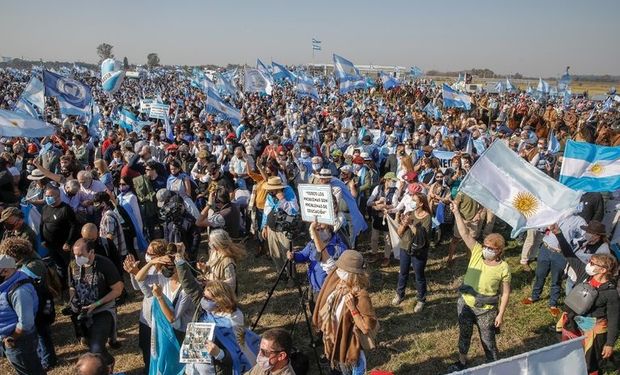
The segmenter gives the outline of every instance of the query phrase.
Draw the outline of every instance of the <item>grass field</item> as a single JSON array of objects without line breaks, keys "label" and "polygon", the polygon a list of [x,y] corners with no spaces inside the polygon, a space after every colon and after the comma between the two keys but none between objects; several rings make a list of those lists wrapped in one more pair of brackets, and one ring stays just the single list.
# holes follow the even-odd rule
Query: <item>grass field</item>
[{"label": "grass field", "polygon": [[[380,331],[378,335],[378,348],[367,355],[369,369],[391,370],[396,374],[445,374],[448,366],[456,360],[458,331],[456,312],[457,289],[461,282],[468,260],[462,246],[453,268],[446,267],[447,244],[443,244],[432,250],[427,268],[427,279],[429,283],[429,293],[425,309],[420,314],[412,314],[415,301],[415,290],[412,276],[408,286],[406,300],[398,307],[391,306],[390,302],[394,295],[399,266],[395,263],[383,269],[375,265],[370,265],[371,291],[372,301],[380,321]],[[519,265],[520,246],[514,241],[509,241],[506,258],[513,272],[512,286],[513,291],[498,341],[501,357],[507,357],[552,344],[557,340],[552,328],[555,322],[547,310],[546,299],[548,295],[548,287],[543,293],[543,300],[536,304],[528,306],[521,305],[520,300],[530,295],[533,272],[524,271]],[[248,244],[249,256],[239,267],[239,289],[242,309],[246,315],[248,326],[253,323],[276,277],[271,261],[265,257],[254,258],[252,244]],[[268,328],[281,326],[294,329],[294,339],[296,346],[307,352],[312,364],[314,363],[304,319],[299,313],[298,291],[280,282],[257,328],[259,333]],[[142,359],[137,344],[137,325],[140,306],[140,296],[136,295],[132,301],[119,308],[119,334],[123,347],[118,350],[111,350],[117,361],[116,371],[122,371],[130,375],[141,375]],[[60,365],[51,371],[50,375],[73,374],[76,358],[86,350],[74,341],[70,320],[61,316],[53,327],[53,334],[61,361]],[[478,336],[475,332],[470,353],[471,365],[483,364],[484,356]],[[0,374],[12,373],[4,359],[0,363]],[[367,238],[363,237],[359,251],[367,250]],[[301,267],[297,270],[305,281]],[[318,373],[315,365],[310,373]],[[613,369],[606,374],[618,374]]]}]

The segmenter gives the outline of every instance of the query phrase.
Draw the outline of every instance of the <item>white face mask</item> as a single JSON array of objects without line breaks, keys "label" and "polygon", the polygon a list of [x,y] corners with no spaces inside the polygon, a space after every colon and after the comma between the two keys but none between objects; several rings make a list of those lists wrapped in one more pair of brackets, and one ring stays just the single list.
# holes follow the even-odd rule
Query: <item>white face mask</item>
[{"label": "white face mask", "polygon": [[152,258],[149,254],[145,254],[145,260],[147,263],[151,261],[152,259]]},{"label": "white face mask", "polygon": [[395,181],[391,181],[388,183],[388,187],[391,188],[392,188],[396,187],[396,183]]},{"label": "white face mask", "polygon": [[307,152],[301,152],[300,154],[301,158],[303,158],[304,159],[309,157],[309,153]]},{"label": "white face mask", "polygon": [[260,354],[258,354],[256,359],[256,363],[260,366],[259,367],[265,371],[270,371],[273,367],[272,363],[271,365],[269,357],[266,357]]},{"label": "white face mask", "polygon": [[586,273],[590,276],[593,276],[599,273],[591,263],[588,263],[585,267],[585,269]]},{"label": "white face mask", "polygon": [[348,272],[338,268],[336,271],[337,276],[342,280],[345,281],[347,281],[349,277],[349,273]]},{"label": "white face mask", "polygon": [[89,257],[85,256],[77,256],[75,260],[77,265],[80,267],[82,267],[88,264],[89,260]]},{"label": "white face mask", "polygon": [[320,164],[312,163],[312,168],[315,172],[316,171],[320,170],[322,165]]},{"label": "white face mask", "polygon": [[482,254],[484,259],[487,260],[495,260],[497,257],[496,252],[487,247],[483,247]]}]

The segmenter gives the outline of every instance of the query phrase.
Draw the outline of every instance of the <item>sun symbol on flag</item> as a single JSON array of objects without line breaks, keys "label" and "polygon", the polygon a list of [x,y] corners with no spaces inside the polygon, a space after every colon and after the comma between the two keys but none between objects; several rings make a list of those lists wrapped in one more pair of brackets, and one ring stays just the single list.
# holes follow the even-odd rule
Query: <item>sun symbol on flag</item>
[{"label": "sun symbol on flag", "polygon": [[18,127],[19,127],[19,123],[17,121],[11,120],[9,121],[13,126]]},{"label": "sun symbol on flag", "polygon": [[603,166],[598,163],[594,163],[591,167],[589,171],[594,175],[596,176],[600,175],[603,171]]},{"label": "sun symbol on flag", "polygon": [[533,194],[529,192],[518,192],[514,197],[512,203],[513,207],[520,213],[527,218],[531,217],[535,214],[539,207],[539,203],[537,198]]}]

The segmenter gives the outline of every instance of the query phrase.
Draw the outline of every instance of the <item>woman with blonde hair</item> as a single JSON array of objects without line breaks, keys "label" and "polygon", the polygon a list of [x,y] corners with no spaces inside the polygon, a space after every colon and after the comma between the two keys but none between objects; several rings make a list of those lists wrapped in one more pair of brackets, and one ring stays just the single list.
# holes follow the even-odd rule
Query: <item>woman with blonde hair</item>
[{"label": "woman with blonde hair", "polygon": [[192,273],[191,267],[178,252],[175,259],[176,268],[183,289],[191,298],[197,308],[191,321],[198,322],[215,323],[215,329],[214,340],[205,342],[205,349],[212,358],[211,364],[187,364],[186,369],[186,374],[209,374],[213,373],[241,375],[249,371],[254,366],[260,342],[260,337],[245,327],[244,316],[238,306],[233,289],[225,281],[215,280],[207,282],[204,288]]},{"label": "woman with blonde hair", "polygon": [[366,360],[365,351],[372,349],[374,345],[374,338],[377,328],[377,318],[367,288],[370,283],[363,267],[364,263],[362,255],[355,250],[346,250],[336,262],[337,268],[328,275],[318,296],[313,315],[313,326],[323,334],[324,352],[332,368],[346,375],[364,374],[366,370]]},{"label": "woman with blonde hair", "polygon": [[229,234],[224,229],[215,229],[209,234],[210,254],[208,261],[205,263],[199,262],[198,267],[203,272],[204,279],[211,281],[222,281],[227,284],[236,292],[237,288],[236,269],[237,263],[241,261],[247,255],[246,251],[242,245],[237,243],[233,242]]}]

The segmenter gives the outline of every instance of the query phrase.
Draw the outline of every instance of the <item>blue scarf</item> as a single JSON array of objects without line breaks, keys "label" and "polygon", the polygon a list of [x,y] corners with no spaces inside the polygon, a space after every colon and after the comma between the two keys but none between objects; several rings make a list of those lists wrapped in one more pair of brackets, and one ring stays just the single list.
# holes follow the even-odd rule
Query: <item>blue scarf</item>
[{"label": "blue scarf", "polygon": [[[139,226],[137,219],[130,204],[128,200],[123,200],[123,192],[119,196],[119,202],[121,202],[121,207],[123,207],[127,213],[130,218],[135,231],[138,248],[139,252],[145,252],[147,247],[148,247],[148,243],[145,238],[143,232]],[[132,241],[132,239],[127,239],[128,241]]]},{"label": "blue scarf", "polygon": [[344,182],[336,178],[332,178],[330,184],[332,186],[339,187],[342,191],[342,196],[346,203],[349,208],[349,212],[351,216],[351,220],[353,228],[353,235],[355,239],[358,236],[360,232],[364,231],[368,228],[367,224],[362,215],[357,204],[355,198],[351,194],[349,189]]},{"label": "blue scarf", "polygon": [[[185,364],[179,363],[180,346],[175,335],[173,327],[164,314],[157,299],[153,298],[152,311],[152,334],[151,355],[149,369],[149,375],[182,375],[185,371]],[[172,309],[170,301],[164,296],[165,303]]]}]

